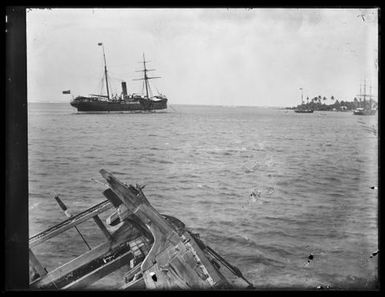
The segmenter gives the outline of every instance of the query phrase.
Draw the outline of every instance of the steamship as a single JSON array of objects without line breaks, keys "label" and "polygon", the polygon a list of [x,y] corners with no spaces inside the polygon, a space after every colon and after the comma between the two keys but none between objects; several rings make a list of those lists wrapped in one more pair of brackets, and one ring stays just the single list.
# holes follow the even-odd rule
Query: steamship
[{"label": "steamship", "polygon": [[[143,73],[143,77],[135,80],[142,80],[144,85],[145,94],[141,95],[133,93],[128,95],[126,82],[121,81],[122,93],[119,95],[111,96],[109,90],[108,73],[104,47],[102,43],[98,43],[98,45],[103,47],[104,67],[104,75],[107,95],[98,95],[92,94],[88,96],[77,96],[70,102],[71,106],[75,107],[78,112],[120,112],[151,111],[167,109],[167,104],[168,98],[164,95],[160,94],[153,96],[149,94],[152,94],[149,82],[150,79],[161,78],[159,77],[150,77],[147,73],[156,69],[147,69],[145,57],[143,53],[143,69],[138,71]],[[71,91],[63,91],[64,94],[69,94]]]}]

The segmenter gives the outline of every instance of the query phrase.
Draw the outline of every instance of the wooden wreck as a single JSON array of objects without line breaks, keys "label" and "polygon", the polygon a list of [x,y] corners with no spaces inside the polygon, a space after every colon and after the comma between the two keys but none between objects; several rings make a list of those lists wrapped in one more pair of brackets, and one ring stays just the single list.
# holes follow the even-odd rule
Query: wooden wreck
[{"label": "wooden wreck", "polygon": [[[119,289],[125,290],[140,289],[214,289],[253,288],[252,284],[246,279],[238,269],[230,264],[212,249],[201,241],[198,235],[187,229],[181,221],[174,217],[160,214],[148,201],[139,185],[133,186],[122,183],[108,171],[101,169],[100,174],[108,181],[107,189],[103,191],[106,200],[30,238],[29,242],[30,264],[30,289],[62,289],[73,290],[86,289],[94,283],[123,267],[127,268]],[[74,228],[87,220],[93,220],[105,236],[106,241],[93,248],[61,266],[51,271],[47,271],[34,254],[32,249],[37,246],[71,228]],[[98,215],[112,210],[112,214],[106,219],[106,225],[118,227],[114,232],[110,232]],[[67,209],[57,196],[56,197],[63,210]]]}]

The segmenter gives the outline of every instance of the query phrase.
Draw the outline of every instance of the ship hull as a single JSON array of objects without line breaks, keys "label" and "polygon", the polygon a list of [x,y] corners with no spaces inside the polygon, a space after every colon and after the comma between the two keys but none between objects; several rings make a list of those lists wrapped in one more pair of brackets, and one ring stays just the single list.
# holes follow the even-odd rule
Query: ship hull
[{"label": "ship hull", "polygon": [[115,102],[107,101],[100,101],[82,102],[84,101],[76,102],[75,100],[71,102],[71,106],[75,107],[78,112],[124,112],[147,111],[160,110],[167,109],[167,99],[161,99],[163,100],[154,101],[145,99],[141,102],[142,100],[135,102],[131,102],[119,101]]},{"label": "ship hull", "polygon": [[376,110],[356,110],[352,113],[355,115],[374,115],[376,114]]},{"label": "ship hull", "polygon": [[313,113],[313,110],[295,110],[296,113]]}]

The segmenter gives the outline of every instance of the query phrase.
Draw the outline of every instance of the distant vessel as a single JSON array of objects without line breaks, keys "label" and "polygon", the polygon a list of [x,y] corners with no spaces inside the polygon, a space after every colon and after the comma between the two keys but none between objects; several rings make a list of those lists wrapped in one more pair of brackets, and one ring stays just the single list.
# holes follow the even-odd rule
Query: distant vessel
[{"label": "distant vessel", "polygon": [[304,106],[303,95],[303,90],[304,89],[300,88],[301,92],[301,102],[302,104],[297,107],[297,109],[293,110],[297,113],[313,113],[314,111],[313,109],[309,109]]},{"label": "distant vessel", "polygon": [[296,109],[295,112],[298,113],[312,113],[315,112],[311,109]]},{"label": "distant vessel", "polygon": [[358,108],[353,111],[354,116],[355,115],[375,115],[376,111],[376,109],[370,109]]},{"label": "distant vessel", "polygon": [[[363,93],[360,85],[360,93],[358,96],[359,99],[363,99],[363,101],[360,100],[359,104],[363,103],[363,106],[361,106],[355,109],[353,112],[354,115],[375,115],[376,113],[376,109],[373,108],[373,99],[371,98],[375,97],[371,94],[371,86],[370,89],[370,94],[366,94],[366,82],[365,80],[363,87]],[[369,98],[369,102],[366,101],[366,98]]]},{"label": "distant vessel", "polygon": [[[98,43],[99,46],[103,46],[104,68],[104,72],[107,95],[96,95],[92,94],[88,96],[78,96],[69,103],[80,112],[109,112],[140,111],[150,111],[166,109],[168,100],[166,96],[161,94],[154,96],[150,95],[151,91],[149,83],[150,79],[160,78],[158,77],[149,77],[146,72],[156,70],[154,69],[147,69],[144,54],[143,55],[143,69],[138,71],[143,72],[143,78],[134,80],[143,80],[145,92],[143,95],[134,94],[128,94],[127,89],[126,82],[121,82],[122,92],[120,96],[110,96],[108,80],[108,73],[103,43]],[[70,93],[67,90],[65,93]]]}]

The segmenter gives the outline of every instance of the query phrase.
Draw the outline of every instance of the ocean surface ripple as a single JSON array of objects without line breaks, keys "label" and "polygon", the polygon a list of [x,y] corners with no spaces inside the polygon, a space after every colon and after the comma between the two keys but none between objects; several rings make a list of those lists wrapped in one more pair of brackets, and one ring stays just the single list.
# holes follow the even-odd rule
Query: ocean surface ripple
[{"label": "ocean surface ripple", "polygon": [[[153,205],[161,212],[180,218],[208,244],[244,273],[258,288],[310,288],[323,287],[352,289],[359,288],[375,288],[377,279],[377,257],[370,257],[378,248],[378,193],[376,188],[378,184],[378,138],[364,127],[377,126],[377,117],[355,117],[349,112],[325,112],[321,118],[318,114],[297,114],[277,109],[246,107],[175,106],[167,112],[130,114],[78,114],[67,104],[29,104],[28,120],[29,186],[29,228],[31,236],[65,219],[63,214],[52,197],[52,193],[59,193],[71,211],[75,214],[105,199],[101,193],[105,188],[91,179],[103,180],[98,172],[102,168],[110,171],[125,183],[146,185],[144,192]],[[47,247],[36,247],[36,254],[49,270],[87,250],[73,229],[60,236],[47,242]],[[89,242],[94,246],[103,235],[92,231],[94,227],[91,222],[78,226]],[[315,257],[308,261],[310,253]]]}]

